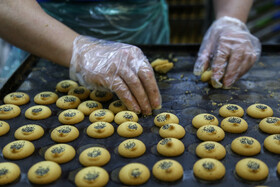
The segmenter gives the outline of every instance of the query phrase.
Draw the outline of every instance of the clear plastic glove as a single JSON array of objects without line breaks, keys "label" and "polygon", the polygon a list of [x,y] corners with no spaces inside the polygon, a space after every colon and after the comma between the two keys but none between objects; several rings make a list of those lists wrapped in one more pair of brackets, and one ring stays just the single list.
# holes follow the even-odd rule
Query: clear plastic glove
[{"label": "clear plastic glove", "polygon": [[223,88],[228,88],[237,80],[250,69],[250,68],[258,58],[261,52],[261,45],[258,39],[251,34],[244,23],[239,20],[235,18],[227,17],[222,17],[214,22],[208,30],[204,37],[203,41],[198,54],[198,58],[195,64],[194,69],[194,75],[200,75],[209,68],[212,69],[212,73],[211,82],[213,87],[218,88],[225,87]]},{"label": "clear plastic glove", "polygon": [[121,43],[102,40],[80,35],[73,41],[73,52],[70,67],[70,78],[74,80],[78,80],[80,84],[85,86],[90,89],[101,88],[106,88],[116,93],[118,97],[122,100],[129,110],[139,113],[141,112],[145,115],[151,114],[152,110],[161,107],[161,98],[157,84],[154,75],[153,70],[147,59],[139,48],[131,45]]}]

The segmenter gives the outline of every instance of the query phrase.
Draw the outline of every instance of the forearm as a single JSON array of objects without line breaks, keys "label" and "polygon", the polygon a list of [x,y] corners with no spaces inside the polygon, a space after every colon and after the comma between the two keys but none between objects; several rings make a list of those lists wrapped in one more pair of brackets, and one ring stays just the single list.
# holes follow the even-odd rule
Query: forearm
[{"label": "forearm", "polygon": [[253,3],[253,0],[214,0],[214,6],[216,17],[216,19],[220,18],[224,16],[227,16],[236,18],[244,22],[244,24],[247,20],[248,15],[251,7]]},{"label": "forearm", "polygon": [[72,54],[73,41],[78,34],[72,30],[48,15],[42,10],[38,3],[34,0],[0,0],[0,37],[4,39],[14,45],[36,55],[47,59],[57,63],[65,66],[69,66]]}]

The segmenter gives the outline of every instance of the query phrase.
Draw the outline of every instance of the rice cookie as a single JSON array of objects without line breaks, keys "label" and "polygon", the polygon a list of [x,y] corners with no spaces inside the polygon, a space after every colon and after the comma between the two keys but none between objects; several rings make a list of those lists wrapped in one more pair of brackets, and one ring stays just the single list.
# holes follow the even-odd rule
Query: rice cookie
[{"label": "rice cookie", "polygon": [[56,144],[48,148],[44,155],[44,157],[46,160],[55,162],[59,164],[62,164],[71,161],[75,156],[76,152],[74,148],[70,145],[66,144]]},{"label": "rice cookie", "polygon": [[280,154],[280,134],[275,134],[268,136],[264,141],[264,147],[269,151],[276,154]]},{"label": "rice cookie", "polygon": [[70,142],[78,138],[79,136],[79,130],[74,126],[67,125],[64,125],[57,127],[53,130],[52,129],[51,135],[51,139],[56,142],[63,143]]},{"label": "rice cookie", "polygon": [[197,136],[200,140],[205,141],[220,141],[224,139],[225,135],[225,133],[222,128],[219,127],[214,125],[207,125],[200,127],[197,131]]},{"label": "rice cookie", "polygon": [[88,136],[92,137],[93,138],[106,138],[110,136],[114,133],[114,128],[110,123],[106,122],[96,122],[94,123],[89,126],[88,127],[86,131]]},{"label": "rice cookie", "polygon": [[166,124],[173,123],[179,124],[179,120],[177,116],[171,113],[163,112],[165,113],[161,113],[157,115],[154,119],[154,124],[159,127],[160,127]]},{"label": "rice cookie", "polygon": [[41,92],[37,94],[36,95],[34,98],[34,102],[37,104],[43,105],[47,105],[51,104],[56,103],[57,99],[58,99],[58,95],[56,93],[48,91],[43,91],[45,92]]},{"label": "rice cookie", "polygon": [[111,111],[107,109],[99,109],[94,111],[90,114],[89,119],[92,122],[96,122],[100,121],[105,122],[109,122],[109,123],[113,121],[114,119],[114,113]]},{"label": "rice cookie", "polygon": [[93,90],[90,94],[90,99],[101,102],[105,102],[111,100],[113,96],[113,94],[109,91],[103,91],[97,90]]},{"label": "rice cookie", "polygon": [[251,137],[246,136],[242,136],[233,140],[231,144],[231,150],[240,155],[247,156],[252,156],[257,154],[260,153],[261,149],[261,146],[259,142],[255,139]]},{"label": "rice cookie", "polygon": [[11,93],[5,96],[3,100],[5,104],[10,104],[19,105],[17,106],[27,104],[30,100],[30,98],[28,94],[21,92],[15,92]]},{"label": "rice cookie", "polygon": [[3,104],[5,105],[1,105],[0,108],[0,120],[5,120],[14,118],[18,116],[19,114],[20,116],[21,110],[17,105],[11,104]]},{"label": "rice cookie", "polygon": [[49,107],[42,105],[37,105],[33,106],[29,108],[25,111],[25,117],[32,120],[40,120],[45,119],[51,116],[52,113]]},{"label": "rice cookie", "polygon": [[69,125],[73,125],[78,123],[84,120],[84,114],[80,111],[76,109],[69,109],[67,110],[66,110],[60,113],[58,118],[61,123],[64,124]]},{"label": "rice cookie", "polygon": [[195,163],[193,167],[193,172],[196,177],[202,179],[202,180],[213,181],[221,179],[224,177],[226,171],[224,165],[219,161],[215,159],[211,158],[202,158]]},{"label": "rice cookie", "polygon": [[107,164],[110,161],[111,157],[109,152],[107,149],[100,147],[91,147],[86,149],[80,154],[79,159],[80,163],[84,166],[103,166]]},{"label": "rice cookie", "polygon": [[143,133],[143,129],[141,125],[139,123],[133,122],[125,122],[121,124],[120,124],[117,129],[117,132],[120,136],[128,138],[136,137],[142,134]]},{"label": "rice cookie", "polygon": [[104,186],[108,183],[109,179],[109,175],[108,172],[104,169],[100,167],[96,166],[90,166],[80,170],[76,175],[75,178],[75,182],[76,186],[81,187],[99,187]]},{"label": "rice cookie", "polygon": [[56,104],[57,107],[61,109],[74,109],[78,107],[78,106],[81,102],[79,98],[73,95],[67,95],[63,96],[57,99]]},{"label": "rice cookie", "polygon": [[70,80],[62,80],[64,81],[59,81],[61,82],[57,83],[56,88],[57,91],[61,92],[66,93],[71,89],[75,87],[78,87],[78,83],[74,81]]},{"label": "rice cookie", "polygon": [[201,158],[211,158],[219,160],[223,159],[226,155],[226,150],[222,144],[212,141],[207,141],[200,143],[196,148],[196,155]]},{"label": "rice cookie", "polygon": [[179,140],[175,138],[165,138],[161,140],[160,140],[157,145],[157,149],[158,153],[164,156],[171,157],[178,156],[184,153],[185,148],[184,144]]},{"label": "rice cookie", "polygon": [[280,134],[280,118],[276,117],[267,117],[260,121],[259,126],[260,129],[264,132],[270,134]]},{"label": "rice cookie", "polygon": [[24,140],[28,140],[31,141],[36,140],[40,138],[44,135],[44,130],[41,126],[34,124],[28,124],[20,127],[15,131],[14,135],[16,139]]},{"label": "rice cookie", "polygon": [[241,160],[236,164],[235,171],[238,176],[246,180],[253,181],[258,181],[263,180],[268,177],[269,171],[269,170],[266,164],[262,161],[258,159],[254,158],[246,158]]},{"label": "rice cookie", "polygon": [[8,143],[3,149],[2,152],[4,157],[8,159],[15,160],[17,160],[25,158],[29,156],[33,153],[35,149],[34,145],[30,141],[24,140],[19,140]]},{"label": "rice cookie", "polygon": [[109,106],[109,110],[110,110],[115,114],[119,113],[119,112],[127,110],[127,108],[121,100],[115,100],[117,101],[113,101]]},{"label": "rice cookie", "polygon": [[61,176],[62,170],[60,166],[55,162],[51,161],[40,161],[35,164],[28,170],[28,174],[27,174],[29,181],[35,184],[47,184],[51,183],[55,181]]},{"label": "rice cookie", "polygon": [[1,162],[0,165],[0,185],[5,185],[13,182],[17,179],[18,179],[21,173],[21,171],[18,165],[14,163],[10,162]]},{"label": "rice cookie", "polygon": [[155,163],[152,169],[153,176],[158,179],[162,181],[171,182],[179,180],[183,175],[183,169],[182,165],[178,162],[174,160],[170,159],[164,159]]},{"label": "rice cookie", "polygon": [[118,153],[122,156],[128,158],[134,158],[139,157],[144,154],[146,150],[146,146],[145,145],[142,141],[135,139],[128,139],[119,144],[118,149]]},{"label": "rice cookie", "polygon": [[225,104],[227,105],[223,105],[219,110],[219,114],[223,117],[242,117],[244,114],[244,112],[243,108],[238,105],[234,104]]},{"label": "rice cookie", "polygon": [[81,100],[83,100],[87,99],[90,93],[90,90],[83,86],[77,86],[79,87],[72,88],[68,91],[68,95],[73,95],[77,97]]},{"label": "rice cookie", "polygon": [[131,111],[122,111],[118,113],[117,113],[114,118],[114,122],[119,125],[120,124],[121,124],[128,121],[134,122],[138,122],[138,117],[136,113]]},{"label": "rice cookie", "polygon": [[168,123],[170,124],[166,124],[161,127],[159,131],[159,135],[163,138],[175,138],[180,139],[184,137],[185,135],[185,130],[181,125],[173,123]]},{"label": "rice cookie", "polygon": [[228,117],[224,119],[223,119],[221,123],[221,128],[225,131],[231,133],[241,133],[245,132],[248,128],[248,126],[247,122],[243,119],[239,117]]},{"label": "rice cookie", "polygon": [[0,136],[2,136],[8,133],[10,129],[10,125],[6,122],[4,121],[0,121]]},{"label": "rice cookie", "polygon": [[85,114],[85,115],[89,115],[94,111],[98,109],[102,109],[103,108],[102,104],[97,101],[89,100],[87,101],[85,101],[81,103],[78,107],[78,111],[79,110]]},{"label": "rice cookie", "polygon": [[122,167],[119,173],[119,178],[122,183],[126,185],[140,185],[146,183],[150,177],[150,172],[148,168],[144,165],[140,163],[131,163]]},{"label": "rice cookie", "polygon": [[247,113],[250,117],[260,119],[273,116],[273,112],[272,108],[267,105],[263,104],[254,104],[248,107],[246,113],[247,111]]},{"label": "rice cookie", "polygon": [[213,115],[211,114],[205,113],[201,113],[203,114],[199,114],[195,116],[192,120],[192,124],[195,128],[199,128],[204,125],[216,125],[216,127],[219,123],[218,119]]}]

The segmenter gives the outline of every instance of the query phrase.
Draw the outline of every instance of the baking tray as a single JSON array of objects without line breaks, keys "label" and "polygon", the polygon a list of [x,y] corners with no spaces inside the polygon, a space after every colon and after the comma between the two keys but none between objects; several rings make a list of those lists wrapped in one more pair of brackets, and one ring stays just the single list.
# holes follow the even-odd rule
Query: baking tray
[{"label": "baking tray", "polygon": [[[121,157],[116,151],[117,146],[126,138],[120,137],[116,132],[117,125],[112,123],[115,128],[115,133],[110,137],[103,139],[95,139],[87,136],[85,130],[91,123],[87,116],[83,122],[74,125],[80,130],[80,135],[77,139],[70,143],[78,152],[72,161],[61,165],[62,175],[59,180],[46,186],[74,186],[74,175],[82,167],[78,159],[81,150],[90,145],[100,145],[105,147],[111,152],[111,161],[103,167],[110,173],[110,180],[107,186],[122,186],[118,179],[117,174],[120,168],[126,164],[133,162],[139,162],[144,164],[151,170],[156,161],[167,158],[156,153],[156,145],[161,139],[158,133],[159,128],[154,126],[153,121],[155,115],[161,112],[171,112],[177,115],[180,120],[180,124],[186,129],[186,136],[181,139],[186,149],[182,155],[171,158],[180,162],[184,169],[184,174],[181,180],[171,183],[159,181],[152,176],[143,186],[225,186],[251,186],[258,185],[279,186],[280,179],[276,172],[276,166],[280,159],[279,155],[272,154],[263,148],[263,141],[268,135],[258,129],[259,120],[250,118],[245,114],[243,118],[248,122],[249,128],[244,134],[234,134],[226,133],[225,138],[220,143],[224,145],[227,151],[227,155],[222,161],[226,168],[226,174],[223,179],[215,182],[202,181],[193,176],[192,167],[199,158],[195,154],[195,147],[201,142],[196,136],[196,131],[191,124],[192,118],[197,114],[204,112],[212,113],[221,121],[222,117],[218,115],[218,110],[223,104],[230,103],[238,104],[245,109],[251,104],[258,102],[264,103],[274,108],[274,116],[280,116],[279,104],[280,100],[280,46],[263,46],[263,54],[261,58],[247,74],[237,82],[231,90],[213,89],[206,83],[201,82],[198,77],[192,74],[193,67],[199,47],[198,45],[178,45],[174,46],[139,46],[151,61],[157,58],[167,58],[174,61],[175,67],[165,75],[155,74],[162,96],[162,109],[154,111],[153,115],[148,117],[139,116],[139,123],[143,126],[144,132],[137,138],[145,143],[147,150],[142,157],[130,159]],[[25,119],[24,114],[27,109],[35,104],[33,99],[36,94],[42,91],[55,91],[55,87],[58,82],[69,78],[68,69],[43,59],[31,56],[24,61],[22,65],[1,89],[0,93],[1,105],[5,95],[13,91],[22,91],[28,93],[31,99],[30,103],[19,107],[22,111],[20,116],[6,121],[10,124],[10,132],[0,138],[0,162],[11,161],[4,158],[2,154],[2,148],[8,143],[15,140],[14,133],[17,128],[28,123],[34,123],[42,126],[45,131],[44,136],[38,140],[33,141],[36,149],[33,155],[21,160],[12,161],[21,167],[21,177],[9,186],[37,186],[29,182],[27,178],[28,169],[37,162],[44,160],[43,153],[46,148],[56,143],[50,139],[50,131],[61,124],[58,120],[58,115],[62,110],[56,107],[55,104],[49,105],[53,113],[48,119],[36,121]],[[245,181],[237,177],[234,172],[235,164],[241,159],[246,157],[233,153],[230,149],[230,144],[233,139],[243,135],[255,137],[262,145],[261,153],[253,157],[263,160],[268,165],[270,172],[266,180],[254,183]],[[108,107],[109,103],[117,99],[116,95],[112,100],[103,104],[104,108]],[[58,96],[64,95],[58,92]]]}]

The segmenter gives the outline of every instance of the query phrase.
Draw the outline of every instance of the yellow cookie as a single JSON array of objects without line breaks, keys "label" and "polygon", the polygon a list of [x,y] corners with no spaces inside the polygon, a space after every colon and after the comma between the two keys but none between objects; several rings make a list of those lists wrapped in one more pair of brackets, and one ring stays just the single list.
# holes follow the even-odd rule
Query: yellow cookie
[{"label": "yellow cookie", "polygon": [[246,111],[248,115],[254,118],[258,118],[259,119],[273,116],[273,111],[268,105],[262,104],[254,104],[250,106],[249,106]]},{"label": "yellow cookie", "polygon": [[125,122],[121,124],[120,124],[117,129],[117,132],[120,136],[128,138],[136,137],[142,134],[143,130],[142,126],[138,123],[134,122]]},{"label": "yellow cookie", "polygon": [[274,117],[266,117],[268,118],[264,118],[259,124],[259,128],[264,132],[270,134],[280,134],[280,118]]},{"label": "yellow cookie", "polygon": [[277,167],[277,171],[280,176],[280,162],[278,162]]},{"label": "yellow cookie", "polygon": [[70,109],[66,110],[60,113],[58,118],[59,120],[62,124],[73,125],[78,123],[84,120],[84,114],[80,111],[76,109]]},{"label": "yellow cookie", "polygon": [[78,110],[79,110],[85,114],[85,115],[89,115],[94,111],[98,109],[102,109],[103,108],[102,104],[97,101],[87,100],[89,101],[85,101],[83,102],[78,106]]},{"label": "yellow cookie", "polygon": [[79,135],[79,131],[76,127],[68,125],[63,125],[54,129],[51,133],[51,139],[56,142],[63,143],[70,142],[76,139]]},{"label": "yellow cookie", "polygon": [[164,125],[160,128],[159,133],[162,138],[175,138],[180,139],[184,137],[185,135],[185,130],[181,125],[173,123],[168,124]]},{"label": "yellow cookie", "polygon": [[138,117],[136,113],[131,111],[122,111],[118,113],[117,113],[114,119],[115,123],[118,124],[118,125],[128,121],[134,122],[138,122]]},{"label": "yellow cookie", "polygon": [[140,156],[144,154],[146,150],[146,146],[145,145],[142,141],[135,139],[128,139],[124,141],[118,146],[118,151],[121,156],[128,158],[135,158]]},{"label": "yellow cookie", "polygon": [[76,186],[81,187],[99,187],[104,186],[108,183],[109,179],[109,175],[106,170],[100,167],[95,166],[92,166],[81,169],[76,175],[75,178],[75,182]]},{"label": "yellow cookie", "polygon": [[228,117],[223,120],[222,120],[221,124],[221,128],[225,131],[231,133],[240,133],[244,132],[248,129],[248,125],[247,122],[243,119],[239,117]]},{"label": "yellow cookie", "polygon": [[28,94],[21,92],[15,92],[11,93],[5,96],[3,101],[4,101],[5,104],[23,105],[29,102],[30,100],[30,98]]},{"label": "yellow cookie", "polygon": [[19,178],[21,171],[18,165],[14,163],[10,162],[4,162],[0,163],[0,185],[5,185],[11,183],[17,179],[18,178]]},{"label": "yellow cookie", "polygon": [[219,160],[223,159],[225,157],[226,153],[226,151],[223,145],[219,143],[212,141],[207,141],[200,143],[196,148],[196,155],[201,158],[213,158]]},{"label": "yellow cookie", "polygon": [[150,177],[150,172],[148,168],[144,165],[140,163],[131,163],[122,167],[119,173],[119,178],[122,183],[126,185],[140,185],[146,183]]},{"label": "yellow cookie", "polygon": [[276,154],[280,154],[280,134],[273,134],[275,135],[271,135],[267,137],[264,141],[264,147],[269,151]]},{"label": "yellow cookie", "polygon": [[101,102],[105,102],[110,100],[111,98],[112,100],[113,94],[109,91],[103,91],[97,90],[93,90],[90,94],[90,99]]},{"label": "yellow cookie", "polygon": [[27,140],[31,141],[36,140],[40,138],[44,135],[44,130],[41,126],[34,124],[28,124],[23,126],[22,126],[17,129],[14,134],[15,138],[18,139],[23,140]]},{"label": "yellow cookie", "polygon": [[47,184],[51,183],[55,181],[60,177],[62,172],[61,168],[56,162],[50,161],[42,161],[35,164],[29,169],[28,173],[28,177],[29,181],[35,184]]},{"label": "yellow cookie", "polygon": [[179,124],[179,120],[177,116],[171,113],[161,113],[157,115],[154,119],[154,124],[159,127],[160,127],[166,124],[173,123]]},{"label": "yellow cookie", "polygon": [[17,117],[19,114],[20,116],[21,110],[17,105],[11,104],[4,104],[6,105],[1,105],[0,108],[0,120],[2,120],[11,119]]},{"label": "yellow cookie", "polygon": [[231,144],[231,149],[236,153],[240,155],[248,156],[252,156],[257,154],[260,153],[261,149],[261,146],[259,142],[255,139],[251,137],[243,136],[242,136],[233,140]]},{"label": "yellow cookie", "polygon": [[72,88],[68,91],[68,95],[73,95],[77,97],[81,100],[87,99],[90,93],[90,90],[83,86],[77,86],[79,87]]},{"label": "yellow cookie", "polygon": [[25,158],[29,156],[34,152],[35,148],[33,144],[33,143],[30,142],[25,140],[19,140],[11,142],[4,147],[2,151],[5,158],[13,160],[17,160]]},{"label": "yellow cookie", "polygon": [[48,91],[43,91],[45,92],[41,92],[37,94],[34,98],[34,102],[37,104],[45,105],[52,104],[56,102],[58,98],[58,95],[56,93]]},{"label": "yellow cookie", "polygon": [[220,127],[213,125],[205,125],[201,127],[197,130],[197,136],[200,140],[205,141],[220,141],[224,139],[225,135],[224,131]]},{"label": "yellow cookie", "polygon": [[114,128],[110,123],[106,122],[96,122],[94,123],[89,126],[88,125],[87,131],[87,135],[94,138],[106,138],[110,136],[114,133]]},{"label": "yellow cookie", "polygon": [[170,159],[164,159],[155,163],[152,170],[154,177],[162,181],[172,182],[180,179],[183,175],[183,169],[182,165],[178,162],[174,160]]},{"label": "yellow cookie", "polygon": [[60,81],[56,86],[56,88],[59,92],[63,92],[65,93],[69,91],[70,89],[78,86],[78,83],[75,82],[71,80],[62,80],[64,81]]},{"label": "yellow cookie", "polygon": [[185,149],[185,148],[184,144],[179,140],[175,138],[165,138],[158,142],[157,147],[157,149],[158,153],[164,156],[170,157],[182,155]]},{"label": "yellow cookie", "polygon": [[8,133],[10,129],[10,127],[8,123],[4,121],[0,121],[0,136],[2,136]]},{"label": "yellow cookie", "polygon": [[219,114],[223,117],[231,117],[235,116],[236,117],[242,117],[244,115],[244,111],[239,105],[233,104],[225,104],[227,105],[223,105],[219,110]]},{"label": "yellow cookie", "polygon": [[96,122],[100,121],[105,122],[109,122],[109,123],[113,121],[114,119],[114,113],[107,109],[99,109],[94,111],[90,114],[89,119],[92,122]]},{"label": "yellow cookie", "polygon": [[67,144],[56,144],[48,148],[44,155],[44,156],[46,160],[55,162],[59,164],[65,163],[70,161],[74,158],[76,153],[75,149],[71,146]]},{"label": "yellow cookie", "polygon": [[79,159],[80,163],[84,166],[102,166],[106,164],[110,161],[111,157],[109,151],[107,151],[107,149],[100,147],[91,147],[86,149],[80,154]]},{"label": "yellow cookie", "polygon": [[56,104],[57,107],[63,109],[73,109],[77,108],[80,103],[81,102],[79,98],[73,95],[65,95],[67,96],[63,96],[57,99]]},{"label": "yellow cookie", "polygon": [[201,126],[208,125],[218,125],[219,123],[218,119],[213,115],[211,114],[205,113],[201,113],[203,114],[199,114],[195,116],[192,120],[192,125],[196,128],[200,128]]},{"label": "yellow cookie", "polygon": [[119,113],[119,112],[127,110],[127,108],[123,103],[121,100],[117,100],[113,102],[109,105],[109,110],[110,110],[115,114]]},{"label": "yellow cookie", "polygon": [[201,76],[201,81],[206,82],[210,81],[211,79],[212,74],[212,70],[206,70],[206,72],[205,70]]},{"label": "yellow cookie", "polygon": [[32,120],[40,120],[45,119],[51,116],[52,113],[49,107],[41,105],[35,105],[37,106],[33,106],[29,108],[25,111],[25,117]]}]

